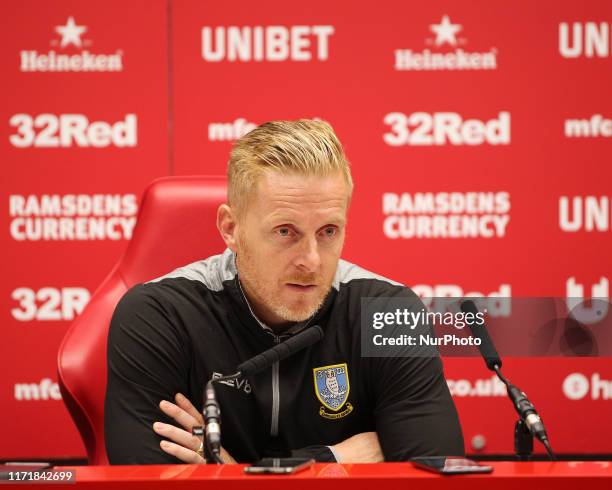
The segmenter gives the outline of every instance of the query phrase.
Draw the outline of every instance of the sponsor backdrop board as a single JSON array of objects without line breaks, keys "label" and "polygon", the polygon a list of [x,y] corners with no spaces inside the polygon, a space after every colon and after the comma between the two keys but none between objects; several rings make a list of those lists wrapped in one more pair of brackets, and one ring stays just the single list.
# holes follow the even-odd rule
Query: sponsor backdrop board
[{"label": "sponsor backdrop board", "polygon": [[[193,0],[117,2],[23,2],[2,4],[2,14],[11,21],[1,35],[6,76],[0,110],[5,130],[0,150],[4,166],[1,190],[5,279],[1,286],[4,343],[2,350],[3,386],[0,398],[6,420],[15,420],[4,432],[0,458],[84,456],[84,449],[59,396],[55,366],[56,349],[64,332],[119,256],[132,232],[142,189],[155,177],[176,174],[223,174],[232,142],[264,120],[316,117],[330,121],[345,144],[356,182],[344,258],[411,286],[424,297],[451,295],[609,297],[611,232],[612,130],[612,3],[604,1],[552,2],[435,1],[416,5],[395,1],[356,5],[352,2],[239,2],[240,6]],[[612,453],[612,425],[608,416],[612,397],[612,370],[609,359],[509,359],[505,373],[528,393],[545,419],[555,451],[567,453]],[[468,452],[511,454],[514,414],[499,385],[478,359],[446,359],[448,382],[460,412]],[[596,430],[569,422],[575,414],[588,414]]]},{"label": "sponsor backdrop board", "polygon": [[56,370],[57,348],[70,322],[82,309],[124,249],[134,229],[140,196],[148,181],[168,173],[167,142],[168,75],[167,70],[167,2],[142,0],[127,2],[112,0],[103,2],[29,1],[2,4],[2,16],[10,22],[2,29],[0,50],[5,64],[2,100],[0,111],[4,129],[0,152],[3,165],[1,193],[2,221],[3,280],[0,286],[2,310],[2,389],[0,395],[3,417],[8,423],[0,447],[0,458],[83,456],[85,450],[59,395]]}]

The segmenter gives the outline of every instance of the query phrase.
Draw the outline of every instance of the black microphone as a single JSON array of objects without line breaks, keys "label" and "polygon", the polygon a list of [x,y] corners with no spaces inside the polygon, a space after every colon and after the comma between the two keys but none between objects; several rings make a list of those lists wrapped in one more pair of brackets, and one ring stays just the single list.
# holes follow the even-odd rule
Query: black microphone
[{"label": "black microphone", "polygon": [[239,365],[237,369],[242,376],[247,377],[262,371],[272,366],[276,362],[280,361],[313,344],[319,341],[323,338],[324,334],[323,329],[317,325],[308,328],[283,342],[244,362]]},{"label": "black microphone", "polygon": [[[516,386],[510,383],[501,372],[502,361],[489,335],[485,324],[479,325],[474,325],[472,321],[467,323],[473,336],[481,340],[479,347],[480,352],[488,368],[496,373],[499,378],[506,386],[508,395],[512,402],[518,415],[533,436],[542,442],[551,457],[554,458],[552,451],[544,425],[537,412],[533,404],[530,402],[525,393]],[[462,312],[477,314],[478,310],[473,300],[463,300],[460,306]]]},{"label": "black microphone", "polygon": [[[495,371],[495,366],[501,368],[502,362],[498,353],[491,339],[484,323],[481,325],[477,325],[473,322],[467,322],[469,328],[474,338],[480,339],[481,343],[478,347],[481,354],[489,370]],[[462,313],[470,313],[475,315],[479,312],[473,300],[463,300],[460,305]]]},{"label": "black microphone", "polygon": [[220,407],[216,399],[215,391],[213,385],[213,380],[209,380],[206,385],[204,390],[203,411],[203,415],[205,426],[205,433],[207,444],[207,448],[215,460],[220,461],[221,445],[221,433],[220,424],[221,412]]},{"label": "black microphone", "polygon": [[283,342],[244,362],[239,365],[235,374],[220,377],[209,380],[206,385],[204,391],[203,414],[205,425],[205,434],[206,446],[212,457],[218,464],[223,463],[220,457],[221,449],[221,413],[219,404],[217,400],[213,383],[252,375],[271,367],[273,363],[280,361],[321,340],[324,335],[323,329],[317,325],[306,329]]}]

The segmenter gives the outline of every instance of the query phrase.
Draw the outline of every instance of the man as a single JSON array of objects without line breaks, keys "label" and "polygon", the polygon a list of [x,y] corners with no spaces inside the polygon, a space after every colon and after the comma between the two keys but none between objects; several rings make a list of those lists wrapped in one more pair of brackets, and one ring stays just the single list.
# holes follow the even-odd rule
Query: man
[{"label": "man", "polygon": [[216,224],[228,248],[224,253],[187,266],[151,282],[133,287],[120,301],[113,316],[108,339],[108,382],[105,409],[106,445],[111,464],[203,462],[200,443],[190,432],[193,425],[201,425],[202,394],[205,382],[215,375],[234,373],[238,364],[311,326],[320,325],[325,333],[323,340],[251,378],[215,385],[222,412],[223,460],[249,462],[264,456],[288,455],[313,457],[319,461],[365,462],[405,460],[415,456],[464,454],[463,441],[457,414],[444,379],[440,357],[361,357],[360,304],[363,297],[415,297],[410,290],[340,259],[345,236],[347,214],[353,186],[349,166],[341,146],[331,127],[323,121],[296,120],[265,123],[238,140],[232,149],[228,169],[228,204],[220,205]]}]

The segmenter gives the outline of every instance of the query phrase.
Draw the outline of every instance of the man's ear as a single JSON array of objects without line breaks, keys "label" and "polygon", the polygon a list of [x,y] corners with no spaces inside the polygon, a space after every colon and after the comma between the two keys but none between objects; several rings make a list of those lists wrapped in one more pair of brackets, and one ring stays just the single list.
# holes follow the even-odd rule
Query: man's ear
[{"label": "man's ear", "polygon": [[237,253],[237,220],[234,212],[230,206],[226,204],[223,204],[219,206],[217,213],[217,227],[227,247],[235,253]]}]

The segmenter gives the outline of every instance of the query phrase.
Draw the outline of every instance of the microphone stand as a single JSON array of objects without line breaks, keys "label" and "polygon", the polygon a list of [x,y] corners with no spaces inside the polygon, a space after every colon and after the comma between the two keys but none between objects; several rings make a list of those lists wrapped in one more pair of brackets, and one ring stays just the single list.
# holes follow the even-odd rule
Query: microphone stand
[{"label": "microphone stand", "polygon": [[221,458],[220,451],[221,447],[220,438],[221,412],[217,401],[214,387],[214,383],[218,382],[234,380],[240,377],[242,374],[239,370],[236,374],[223,376],[209,380],[206,385],[202,413],[205,426],[196,426],[192,427],[192,434],[200,439],[204,452],[204,456],[206,463],[224,464]]},{"label": "microphone stand", "polygon": [[[532,456],[535,435],[545,448],[551,461],[556,459],[551,447],[545,428],[535,408],[523,391],[511,383],[501,372],[502,362],[483,322],[479,330],[472,324],[468,325],[473,337],[482,340],[479,349],[488,369],[495,372],[497,376],[506,386],[507,393],[519,417],[514,428],[514,448],[518,461],[528,461]],[[460,305],[461,311],[467,313],[477,314],[478,310],[472,300],[463,300]]]},{"label": "microphone stand", "polygon": [[[516,398],[512,393],[520,390],[516,386],[511,384],[507,378],[502,373],[499,365],[494,364],[493,368],[497,376],[506,386],[508,395],[519,413],[519,417],[514,426],[514,448],[516,456],[519,461],[530,461],[533,452],[534,442],[534,437],[527,425],[523,416],[521,415]],[[548,439],[544,439],[542,442],[551,460],[556,460]]]}]

